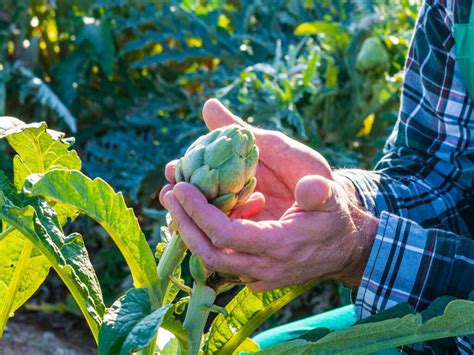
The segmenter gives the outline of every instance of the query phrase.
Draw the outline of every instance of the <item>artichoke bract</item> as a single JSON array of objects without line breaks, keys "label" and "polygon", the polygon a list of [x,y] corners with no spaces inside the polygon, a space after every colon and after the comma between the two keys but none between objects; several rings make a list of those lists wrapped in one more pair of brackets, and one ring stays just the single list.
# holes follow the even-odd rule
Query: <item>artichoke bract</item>
[{"label": "artichoke bract", "polygon": [[257,182],[255,177],[259,154],[254,135],[249,129],[236,125],[230,125],[213,131],[195,141],[187,150],[176,166],[176,182],[186,181],[193,184],[204,194],[208,201],[226,213],[230,213],[234,209],[239,207],[245,203],[254,191]]}]

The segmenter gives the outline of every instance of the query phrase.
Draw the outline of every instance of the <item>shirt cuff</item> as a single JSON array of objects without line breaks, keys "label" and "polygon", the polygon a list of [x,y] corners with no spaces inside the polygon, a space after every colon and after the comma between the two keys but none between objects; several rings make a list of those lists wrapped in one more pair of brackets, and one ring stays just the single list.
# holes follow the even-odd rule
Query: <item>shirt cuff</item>
[{"label": "shirt cuff", "polygon": [[359,198],[366,210],[374,215],[379,216],[380,211],[387,210],[386,202],[380,192],[380,175],[373,172],[356,169],[351,169],[349,170],[340,170],[336,171],[337,175],[344,177],[350,181],[351,181],[355,188]]},{"label": "shirt cuff", "polygon": [[403,302],[409,302],[417,308],[427,306],[430,302],[421,298],[423,281],[422,275],[428,275],[430,263],[425,253],[427,244],[430,238],[427,231],[417,224],[407,219],[390,214],[383,211],[380,216],[380,222],[371,252],[355,300],[356,313],[357,319],[362,319]]}]

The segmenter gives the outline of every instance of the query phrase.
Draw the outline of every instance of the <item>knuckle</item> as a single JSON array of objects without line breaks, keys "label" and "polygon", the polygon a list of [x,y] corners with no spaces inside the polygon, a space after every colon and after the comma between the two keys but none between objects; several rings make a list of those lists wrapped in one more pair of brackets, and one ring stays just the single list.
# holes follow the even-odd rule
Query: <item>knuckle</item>
[{"label": "knuckle", "polygon": [[294,255],[294,251],[292,247],[289,247],[282,245],[278,247],[271,250],[270,253],[271,257],[277,260],[283,261],[288,259],[290,255]]},{"label": "knuckle", "polygon": [[207,269],[214,270],[215,270],[218,268],[219,264],[219,257],[214,253],[211,252],[201,253],[201,258],[203,262]]},{"label": "knuckle", "polygon": [[221,248],[230,247],[228,238],[223,234],[221,233],[217,233],[219,234],[214,234],[210,237],[212,242],[216,247]]}]

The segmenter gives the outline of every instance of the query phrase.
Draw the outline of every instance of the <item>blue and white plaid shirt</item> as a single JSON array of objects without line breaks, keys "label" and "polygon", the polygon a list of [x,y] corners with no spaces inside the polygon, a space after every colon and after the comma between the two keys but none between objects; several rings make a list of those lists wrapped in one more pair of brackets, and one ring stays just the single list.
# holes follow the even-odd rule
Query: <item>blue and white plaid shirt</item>
[{"label": "blue and white plaid shirt", "polygon": [[[385,154],[373,171],[352,170],[340,172],[353,182],[366,208],[380,218],[380,224],[364,275],[355,300],[355,305],[359,316],[363,318],[402,302],[410,302],[418,311],[425,308],[436,298],[445,294],[466,299],[474,287],[474,105],[469,96],[456,60],[456,48],[452,30],[454,21],[459,22],[460,17],[468,17],[472,0],[426,0],[421,8],[406,63],[399,118],[395,128],[385,147]],[[448,352],[474,353],[474,335],[449,340],[452,346]],[[405,351],[429,350],[431,344],[417,344]]]}]

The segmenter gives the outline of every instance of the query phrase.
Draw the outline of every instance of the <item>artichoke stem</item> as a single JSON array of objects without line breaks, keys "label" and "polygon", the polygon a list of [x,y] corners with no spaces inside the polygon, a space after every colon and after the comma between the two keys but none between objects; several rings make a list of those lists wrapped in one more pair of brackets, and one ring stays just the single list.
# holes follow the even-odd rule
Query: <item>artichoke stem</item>
[{"label": "artichoke stem", "polygon": [[189,349],[188,354],[193,355],[199,355],[200,347],[205,326],[216,297],[216,292],[211,288],[207,286],[194,283],[192,293],[183,325],[189,332]]},{"label": "artichoke stem", "polygon": [[171,285],[171,278],[177,268],[182,262],[186,254],[187,248],[184,242],[181,237],[178,233],[174,232],[172,236],[171,240],[165,249],[162,256],[159,261],[157,271],[160,278],[160,287],[162,294],[162,299],[161,301],[162,305],[166,304]]}]

